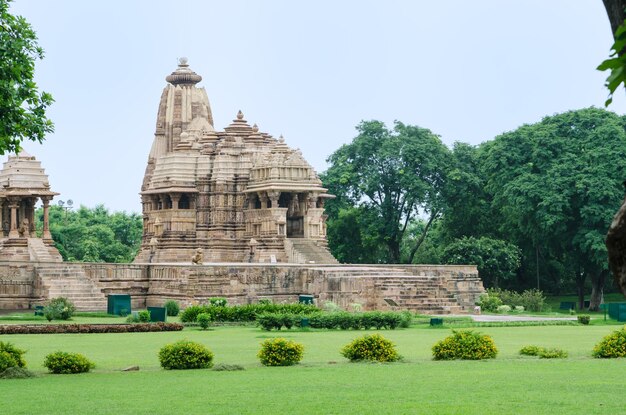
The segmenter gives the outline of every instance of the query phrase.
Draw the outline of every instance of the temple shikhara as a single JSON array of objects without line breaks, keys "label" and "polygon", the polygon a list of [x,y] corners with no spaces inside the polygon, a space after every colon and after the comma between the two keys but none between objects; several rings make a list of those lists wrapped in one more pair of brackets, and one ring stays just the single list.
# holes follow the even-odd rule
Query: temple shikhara
[{"label": "temple shikhara", "polygon": [[326,247],[324,200],[330,197],[314,170],[306,161],[299,150],[290,148],[282,137],[277,139],[259,130],[256,124],[250,126],[240,110],[230,125],[220,131],[216,131],[206,90],[196,86],[203,78],[190,69],[183,57],[176,71],[165,78],[168,84],[163,90],[158,110],[155,134],[141,191],[144,223],[143,243],[135,262],[189,262],[194,254],[201,253],[204,262],[256,262],[337,263]]}]

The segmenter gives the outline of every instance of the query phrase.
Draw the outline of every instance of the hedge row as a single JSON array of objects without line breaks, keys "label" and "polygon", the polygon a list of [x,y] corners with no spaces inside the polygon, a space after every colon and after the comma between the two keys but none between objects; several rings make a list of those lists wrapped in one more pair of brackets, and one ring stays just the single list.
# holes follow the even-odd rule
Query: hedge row
[{"label": "hedge row", "polygon": [[284,327],[288,329],[294,326],[299,327],[306,321],[310,327],[324,329],[338,329],[346,330],[351,329],[355,330],[376,328],[374,329],[394,329],[398,327],[408,327],[411,319],[410,313],[396,312],[390,312],[370,311],[372,312],[354,313],[344,312],[318,313],[306,315],[289,313],[265,313],[258,316],[257,321],[262,328],[269,331],[273,329],[280,330]]},{"label": "hedge row", "polygon": [[156,322],[158,323],[134,324],[59,324],[49,325],[45,324],[31,325],[0,325],[0,334],[53,334],[76,333],[115,333],[138,332],[180,331],[183,329],[184,325],[178,323],[174,323]]},{"label": "hedge row", "polygon": [[251,322],[256,321],[258,315],[265,313],[286,313],[307,315],[321,311],[316,306],[298,303],[285,304],[263,303],[251,304],[229,306],[197,305],[187,307],[180,315],[181,322],[186,323],[195,322],[198,314],[205,313],[211,315],[211,322]]}]

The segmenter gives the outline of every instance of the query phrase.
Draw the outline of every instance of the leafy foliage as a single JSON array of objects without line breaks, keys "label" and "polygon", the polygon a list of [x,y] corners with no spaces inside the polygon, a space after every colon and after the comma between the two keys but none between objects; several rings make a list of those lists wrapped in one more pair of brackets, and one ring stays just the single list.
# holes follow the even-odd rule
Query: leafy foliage
[{"label": "leafy foliage", "polygon": [[544,359],[563,358],[568,358],[568,353],[562,349],[556,348],[551,348],[549,349],[533,345],[529,345],[521,348],[518,354],[528,356],[537,356]]},{"label": "leafy foliage", "polygon": [[198,314],[196,320],[202,329],[205,330],[210,326],[211,320],[211,315],[203,312],[203,313]]},{"label": "leafy foliage", "polygon": [[35,60],[44,58],[44,50],[38,45],[36,35],[29,23],[22,16],[14,16],[9,13],[9,4],[12,0],[0,0],[0,67],[0,155],[9,152],[19,152],[22,141],[26,139],[38,142],[42,142],[46,133],[53,132],[54,128],[52,123],[46,116],[45,112],[47,108],[53,101],[52,96],[46,92],[40,93],[34,79]]},{"label": "leafy foliage", "polygon": [[[9,367],[3,371],[0,370],[0,379],[20,379],[37,377],[35,373],[25,368],[12,366],[13,367]],[[2,363],[0,363],[0,367],[2,367]],[[0,356],[0,360],[2,359]]]},{"label": "leafy foliage", "polygon": [[49,301],[46,305],[43,310],[44,316],[48,321],[57,320],[66,320],[70,319],[73,315],[76,309],[74,305],[71,301],[66,298],[62,297],[58,297]]},{"label": "leafy foliage", "polygon": [[486,293],[482,294],[478,303],[484,311],[495,312],[499,306],[504,304],[514,308],[521,307],[521,311],[526,310],[534,312],[539,312],[544,310],[546,298],[541,290],[535,289],[526,290],[521,293],[514,291],[495,288],[488,288]]},{"label": "leafy foliage", "polygon": [[604,337],[601,342],[594,347],[592,354],[594,358],[615,358],[626,357],[626,327],[625,327],[610,334]]},{"label": "leafy foliage", "polygon": [[528,345],[530,346],[525,346],[520,349],[519,353],[520,355],[531,356],[538,356],[540,353],[542,349],[541,347],[532,345]]},{"label": "leafy foliage", "polygon": [[176,369],[200,369],[212,367],[214,355],[211,351],[202,344],[184,340],[175,343],[167,345],[160,349],[159,354],[159,360],[162,367],[167,370]]},{"label": "leafy foliage", "polygon": [[294,326],[300,326],[302,320],[306,318],[311,328],[353,330],[376,328],[374,329],[395,329],[398,327],[408,327],[411,317],[410,313],[398,312],[384,312],[376,311],[353,313],[341,311],[336,312],[322,312],[306,315],[291,313],[265,313],[261,314],[257,317],[257,321],[262,328],[269,331],[273,329],[280,330],[284,327],[288,329]]},{"label": "leafy foliage", "polygon": [[589,325],[591,319],[590,315],[578,315],[577,318],[577,320],[580,324],[585,325]]},{"label": "leafy foliage", "polygon": [[394,344],[390,341],[377,333],[370,335],[366,335],[356,339],[342,348],[341,355],[352,361],[392,362],[399,361],[401,357],[398,353]]},{"label": "leafy foliage", "polygon": [[[77,211],[65,210],[58,206],[50,206],[50,231],[55,242],[57,248],[65,261],[92,262],[132,262],[141,244],[142,232],[142,220],[140,214],[120,212],[111,213],[101,204],[92,209],[81,206]],[[37,209],[37,228],[41,229],[43,225],[43,209]]]},{"label": "leafy foliage", "polygon": [[263,303],[228,306],[194,305],[186,308],[181,314],[180,318],[182,323],[188,323],[195,322],[198,314],[202,313],[206,313],[210,315],[213,322],[251,322],[256,320],[258,315],[265,313],[286,313],[306,315],[320,311],[313,305],[297,303],[287,304],[277,304]]},{"label": "leafy foliage", "polygon": [[173,300],[169,300],[164,303],[164,306],[166,309],[167,316],[176,316],[178,315],[180,311],[180,307],[177,301]]},{"label": "leafy foliage", "polygon": [[261,348],[257,355],[263,365],[268,366],[290,366],[299,363],[302,359],[304,351],[304,346],[299,343],[282,338],[275,338],[271,339],[268,339],[261,343]]},{"label": "leafy foliage", "polygon": [[472,264],[477,265],[480,277],[486,285],[498,287],[499,280],[508,280],[514,278],[521,263],[521,251],[515,246],[507,242],[486,237],[475,238],[473,237],[464,237],[451,243],[444,249],[442,257],[443,262],[447,264]]},{"label": "leafy foliage", "polygon": [[[327,210],[331,219],[328,224],[329,247],[341,258],[370,262],[400,263],[401,244],[408,225],[419,213],[427,213],[429,225],[441,214],[443,207],[441,194],[445,179],[445,167],[451,154],[437,136],[427,129],[396,122],[392,131],[379,121],[366,121],[357,126],[358,136],[349,144],[344,145],[329,157],[330,168],[322,175],[322,180],[331,193],[337,195],[337,199],[328,202]],[[352,247],[362,247],[368,252],[380,254],[378,258],[367,257],[351,258],[357,251]],[[421,239],[418,239],[410,249],[408,262],[412,261]],[[335,226],[351,231],[346,233],[333,230]],[[374,249],[377,245],[385,248],[384,252]],[[355,227],[350,224],[366,225]]]},{"label": "leafy foliage", "polygon": [[602,62],[597,68],[600,71],[609,71],[609,74],[606,80],[605,85],[609,91],[609,95],[605,103],[605,106],[609,106],[612,102],[614,92],[622,85],[626,87],[626,56],[623,51],[626,47],[626,19],[623,24],[618,27],[614,34],[614,42],[611,48],[612,52],[609,58]]},{"label": "leafy foliage", "polygon": [[72,374],[88,372],[95,367],[95,364],[87,359],[84,355],[77,353],[70,353],[59,351],[47,355],[44,360],[44,365],[52,374]]},{"label": "leafy foliage", "polygon": [[0,342],[0,372],[2,372],[9,368],[14,367],[22,368],[26,366],[26,363],[23,357],[25,351],[17,348],[12,344],[8,342]]},{"label": "leafy foliage", "polygon": [[487,335],[483,335],[469,330],[464,331],[453,331],[452,335],[437,343],[432,347],[433,357],[436,360],[453,360],[457,359],[466,360],[479,360],[496,358],[497,353],[497,349],[491,337]]}]

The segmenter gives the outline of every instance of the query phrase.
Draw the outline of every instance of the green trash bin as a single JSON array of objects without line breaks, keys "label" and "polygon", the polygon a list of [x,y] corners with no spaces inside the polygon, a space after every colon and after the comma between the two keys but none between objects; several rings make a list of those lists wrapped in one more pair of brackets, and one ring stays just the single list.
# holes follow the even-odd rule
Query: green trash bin
[{"label": "green trash bin", "polygon": [[430,326],[442,326],[443,324],[443,318],[431,318],[430,321]]},{"label": "green trash bin", "polygon": [[132,311],[131,306],[131,295],[113,294],[109,294],[107,298],[107,313],[113,315],[130,315]]},{"label": "green trash bin", "polygon": [[44,316],[44,306],[40,305],[36,305],[35,308],[34,315],[37,316]]},{"label": "green trash bin", "polygon": [[147,309],[150,313],[150,321],[153,322],[165,322],[166,320],[166,308],[164,307],[147,307]]}]

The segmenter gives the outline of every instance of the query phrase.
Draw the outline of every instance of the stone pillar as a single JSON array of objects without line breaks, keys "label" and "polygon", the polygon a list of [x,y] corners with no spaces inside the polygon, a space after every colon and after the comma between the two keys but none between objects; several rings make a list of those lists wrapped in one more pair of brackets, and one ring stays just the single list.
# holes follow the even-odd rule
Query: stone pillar
[{"label": "stone pillar", "polygon": [[19,236],[18,228],[17,223],[17,210],[19,207],[19,199],[11,198],[9,199],[10,217],[10,225],[9,238],[18,238]]},{"label": "stone pillar", "polygon": [[172,201],[172,209],[179,209],[179,203],[181,196],[181,194],[177,193],[172,193],[170,196],[170,197]]},{"label": "stone pillar", "polygon": [[42,197],[43,209],[43,231],[42,238],[45,239],[52,239],[51,234],[49,228],[49,206],[50,198],[48,197]]},{"label": "stone pillar", "polygon": [[258,193],[261,203],[261,208],[264,209],[268,208],[268,200],[269,200],[266,192],[259,192],[259,195]]},{"label": "stone pillar", "polygon": [[281,193],[280,191],[271,191],[267,193],[269,198],[271,202],[271,207],[274,208],[278,208],[279,206],[279,200]]}]

